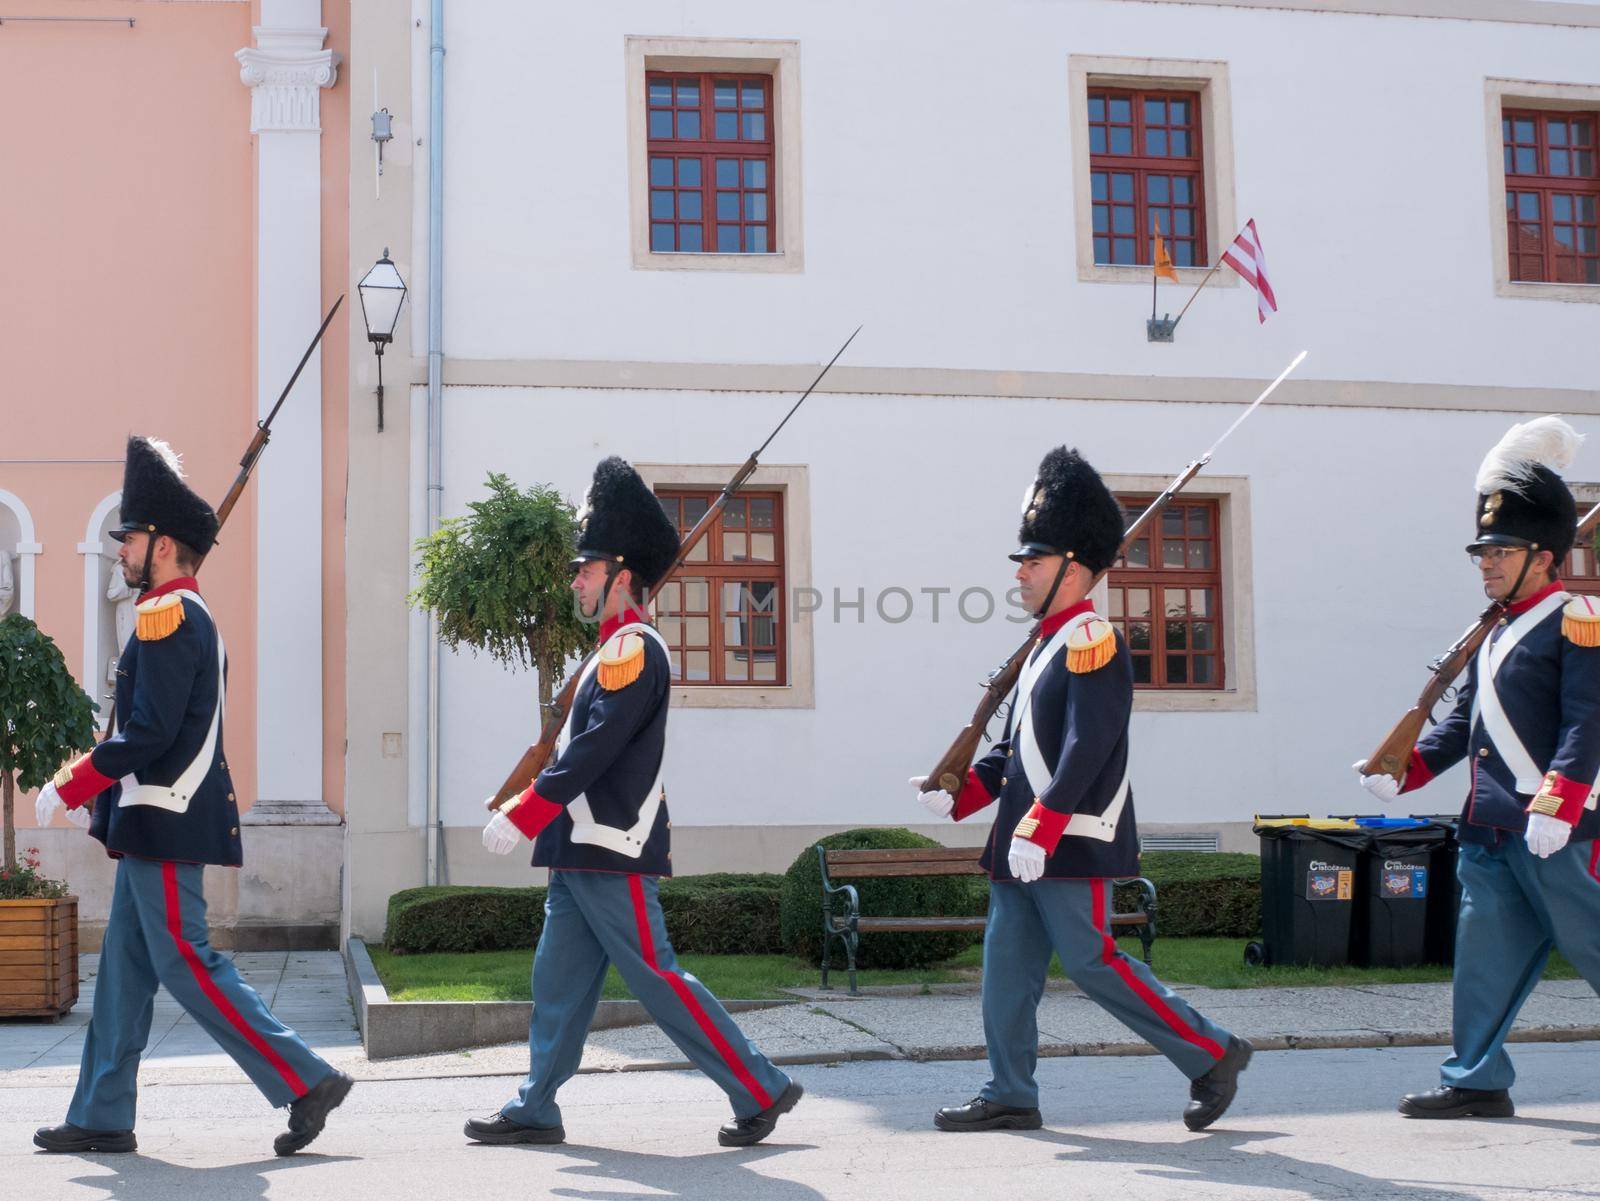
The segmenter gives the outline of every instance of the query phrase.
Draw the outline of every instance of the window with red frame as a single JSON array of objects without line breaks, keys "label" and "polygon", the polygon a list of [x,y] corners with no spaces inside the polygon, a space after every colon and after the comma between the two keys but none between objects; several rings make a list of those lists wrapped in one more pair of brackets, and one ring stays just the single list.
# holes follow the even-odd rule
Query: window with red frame
[{"label": "window with red frame", "polygon": [[1504,109],[1502,119],[1510,280],[1600,285],[1600,170],[1597,165],[1597,114]]},{"label": "window with red frame", "polygon": [[[750,491],[731,497],[705,537],[694,547],[679,574],[660,588],[655,597],[656,625],[669,646],[674,684],[709,686],[770,686],[787,684],[784,627],[784,538],[782,493]],[[657,489],[661,503],[683,538],[705,514],[718,490]]]},{"label": "window with red frame", "polygon": [[774,189],[773,77],[716,73],[648,72],[646,85],[650,242],[652,252],[770,253],[776,251]]},{"label": "window with red frame", "polygon": [[[1557,574],[1568,592],[1584,595],[1600,595],[1600,557],[1596,554],[1593,534],[1577,541]],[[1595,503],[1592,499],[1587,501],[1580,499],[1578,503],[1578,512],[1581,519]]]},{"label": "window with red frame", "polygon": [[1154,261],[1154,234],[1159,227],[1175,266],[1195,266],[1207,263],[1198,93],[1091,88],[1088,97],[1094,260],[1097,264],[1149,265]]},{"label": "window with red frame", "polygon": [[[1220,689],[1224,687],[1222,583],[1219,534],[1220,506],[1217,500],[1191,499],[1172,501],[1149,530],[1108,573],[1108,618],[1123,634],[1132,657],[1135,687],[1150,689]],[[1148,506],[1151,497],[1120,497],[1129,523]]]}]

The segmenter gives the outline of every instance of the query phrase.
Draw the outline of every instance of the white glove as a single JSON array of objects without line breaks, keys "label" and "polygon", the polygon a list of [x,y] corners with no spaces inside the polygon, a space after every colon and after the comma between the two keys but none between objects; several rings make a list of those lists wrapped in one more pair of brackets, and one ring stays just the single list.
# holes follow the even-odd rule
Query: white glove
[{"label": "white glove", "polygon": [[1387,774],[1366,775],[1360,773],[1366,761],[1358,761],[1351,766],[1357,771],[1361,785],[1379,800],[1386,802],[1392,801],[1399,795],[1401,784],[1394,777]]},{"label": "white glove", "polygon": [[1009,866],[1012,873],[1020,882],[1027,883],[1034,882],[1042,876],[1047,857],[1043,848],[1028,840],[1012,837],[1008,858]]},{"label": "white glove", "polygon": [[927,779],[926,775],[909,778],[909,784],[918,790],[918,799],[934,816],[942,818],[951,816],[955,804],[954,799],[948,792],[942,790],[922,791]]},{"label": "white glove", "polygon": [[504,813],[496,810],[483,830],[482,837],[483,845],[491,854],[502,855],[507,854],[516,848],[521,838],[521,834]]},{"label": "white glove", "polygon": [[87,830],[91,824],[92,812],[92,801],[74,809],[67,809],[65,813],[66,820],[73,826]]},{"label": "white glove", "polygon": [[49,827],[56,813],[64,804],[54,783],[49,781],[38,793],[35,805],[36,823],[40,828]]},{"label": "white glove", "polygon": [[1565,847],[1570,839],[1573,826],[1557,817],[1538,813],[1529,814],[1525,840],[1530,852],[1542,859],[1547,858]]}]

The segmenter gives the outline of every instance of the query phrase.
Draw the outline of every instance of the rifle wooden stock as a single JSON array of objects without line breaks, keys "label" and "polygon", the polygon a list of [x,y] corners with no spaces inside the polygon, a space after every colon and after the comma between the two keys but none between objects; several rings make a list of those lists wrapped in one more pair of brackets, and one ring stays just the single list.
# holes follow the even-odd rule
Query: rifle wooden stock
[{"label": "rifle wooden stock", "polygon": [[[1475,625],[1467,630],[1438,660],[1416,704],[1399,720],[1376,750],[1365,760],[1360,769],[1362,775],[1388,775],[1401,782],[1410,763],[1411,755],[1434,708],[1472,660],[1509,606],[1498,600],[1487,607]],[[1575,543],[1591,535],[1600,521],[1600,504],[1596,504],[1578,524],[1575,535]]]}]

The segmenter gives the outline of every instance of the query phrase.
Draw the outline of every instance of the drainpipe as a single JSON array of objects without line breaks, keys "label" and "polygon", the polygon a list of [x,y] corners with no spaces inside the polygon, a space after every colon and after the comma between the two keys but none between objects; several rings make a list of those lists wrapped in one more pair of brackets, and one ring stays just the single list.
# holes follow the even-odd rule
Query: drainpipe
[{"label": "drainpipe", "polygon": [[[430,22],[429,209],[428,249],[427,416],[427,531],[430,535],[439,528],[442,510],[442,348],[443,226],[442,213],[444,131],[444,50],[443,34],[444,0],[431,0]],[[427,709],[425,881],[430,885],[441,883],[442,837],[440,802],[439,732],[440,720],[439,693],[440,649],[436,616],[428,614],[426,644]]]}]

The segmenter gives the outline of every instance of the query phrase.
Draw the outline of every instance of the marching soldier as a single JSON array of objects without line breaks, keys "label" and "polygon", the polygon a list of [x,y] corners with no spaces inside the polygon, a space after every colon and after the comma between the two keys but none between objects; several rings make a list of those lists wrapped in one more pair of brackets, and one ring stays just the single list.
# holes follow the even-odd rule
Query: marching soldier
[{"label": "marching soldier", "polygon": [[736,1117],[717,1131],[719,1144],[738,1147],[761,1142],[804,1091],[752,1046],[706,986],[677,966],[657,896],[657,877],[670,875],[670,825],[661,778],[671,677],[667,645],[643,611],[647,593],[670,568],[679,548],[676,531],[648,486],[626,462],[613,456],[598,464],[580,528],[572,588],[585,615],[600,620],[600,649],[580,683],[552,762],[522,794],[493,815],[484,831],[484,844],[493,853],[510,853],[523,835],[535,840],[532,864],[551,868],[544,924],[532,966],[531,1073],[515,1098],[489,1117],[467,1121],[466,1137],[481,1143],[559,1144],[565,1137],[555,1093],[576,1071],[609,964],[615,964],[625,983],[684,1054],[728,1094]]},{"label": "marching soldier", "polygon": [[1361,776],[1361,783],[1384,801],[1416,789],[1465,758],[1470,769],[1469,788],[1458,828],[1461,895],[1454,968],[1452,1054],[1442,1065],[1440,1087],[1401,1098],[1399,1112],[1415,1118],[1510,1117],[1514,1068],[1503,1043],[1555,945],[1598,991],[1600,982],[1600,820],[1595,798],[1600,766],[1600,602],[1566,593],[1556,573],[1575,540],[1576,501],[1558,472],[1570,463],[1582,439],[1565,421],[1546,416],[1511,428],[1481,464],[1476,483],[1477,536],[1467,548],[1489,599],[1511,603],[1472,663],[1453,709],[1415,748],[1401,782],[1388,775]]},{"label": "marching soldier", "polygon": [[935,814],[961,820],[998,801],[996,817],[981,861],[992,879],[984,945],[982,1002],[991,1078],[971,1103],[939,1109],[934,1124],[943,1131],[1036,1130],[1042,1123],[1034,1074],[1038,1043],[1037,1014],[1052,951],[1083,992],[1163,1052],[1193,1082],[1183,1120],[1190,1130],[1203,1130],[1226,1112],[1253,1051],[1249,1043],[1227,1033],[1158,981],[1148,967],[1118,950],[1110,924],[1113,879],[1137,874],[1139,850],[1129,776],[1129,723],[1133,693],[1133,670],[1121,633],[1096,615],[1088,595],[1097,574],[1116,560],[1123,534],[1121,509],[1097,473],[1076,451],[1061,447],[1047,454],[1024,498],[1016,574],[1025,605],[1041,620],[1036,644],[1011,699],[1004,737],[972,769],[959,795],[924,790],[925,777],[912,778],[922,804]]},{"label": "marching soldier", "polygon": [[37,1130],[34,1144],[51,1152],[133,1152],[138,1063],[147,1041],[158,983],[228,1052],[275,1107],[289,1106],[288,1128],[273,1143],[277,1155],[291,1155],[311,1142],[353,1085],[277,1019],[229,961],[209,946],[202,876],[205,864],[242,865],[239,814],[222,744],[226,658],[220,635],[193,575],[214,541],[219,524],[214,510],[184,482],[177,456],[162,442],[135,436],[128,442],[121,506],[119,566],[138,594],[136,628],[118,660],[114,725],[105,741],[57,773],[36,799],[41,827],[64,805],[70,822],[87,828],[117,862],[115,883],[78,1084],[63,1125]]}]

